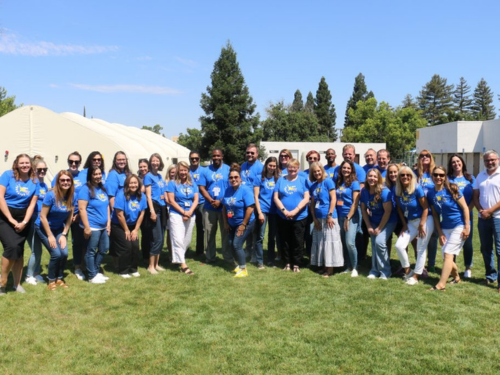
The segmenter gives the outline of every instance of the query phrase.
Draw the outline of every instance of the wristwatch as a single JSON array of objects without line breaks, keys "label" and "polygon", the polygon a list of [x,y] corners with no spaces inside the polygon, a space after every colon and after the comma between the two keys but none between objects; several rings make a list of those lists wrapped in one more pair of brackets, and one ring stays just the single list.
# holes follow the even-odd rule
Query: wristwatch
[{"label": "wristwatch", "polygon": [[283,213],[285,211],[285,207],[284,206],[281,210]]},{"label": "wristwatch", "polygon": [[328,216],[329,217],[333,217],[333,213],[328,213],[327,217]]}]

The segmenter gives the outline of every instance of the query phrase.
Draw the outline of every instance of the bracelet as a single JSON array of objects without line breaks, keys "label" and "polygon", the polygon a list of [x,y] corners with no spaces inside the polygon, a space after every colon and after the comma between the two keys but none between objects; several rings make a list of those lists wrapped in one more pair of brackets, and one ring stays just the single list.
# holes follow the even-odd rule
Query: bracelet
[{"label": "bracelet", "polygon": [[62,236],[67,237],[68,235],[68,233],[62,233]]},{"label": "bracelet", "polygon": [[244,226],[246,229],[247,225],[243,223],[241,224],[240,225],[240,226]]},{"label": "bracelet", "polygon": [[23,220],[22,223],[25,225],[29,224],[27,222]]}]

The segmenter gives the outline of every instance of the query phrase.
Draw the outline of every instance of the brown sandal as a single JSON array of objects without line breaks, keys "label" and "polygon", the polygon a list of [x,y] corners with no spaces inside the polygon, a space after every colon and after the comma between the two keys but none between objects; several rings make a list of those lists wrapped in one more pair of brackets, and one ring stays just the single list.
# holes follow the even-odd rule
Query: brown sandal
[{"label": "brown sandal", "polygon": [[185,267],[187,268],[180,268],[180,272],[188,275],[194,275],[194,272],[189,269],[189,267]]},{"label": "brown sandal", "polygon": [[65,283],[62,279],[58,279],[56,283],[57,286],[60,287],[64,288],[68,288],[68,285],[66,284]]},{"label": "brown sandal", "polygon": [[56,290],[57,286],[56,282],[50,282],[48,285],[48,289],[54,291],[52,290]]}]

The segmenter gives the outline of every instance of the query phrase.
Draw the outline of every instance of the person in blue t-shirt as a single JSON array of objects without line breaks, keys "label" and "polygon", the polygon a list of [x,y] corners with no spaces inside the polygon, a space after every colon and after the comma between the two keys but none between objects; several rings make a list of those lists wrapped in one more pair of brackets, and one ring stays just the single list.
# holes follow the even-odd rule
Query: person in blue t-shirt
[{"label": "person in blue t-shirt", "polygon": [[302,260],[304,241],[304,234],[307,218],[307,207],[309,204],[310,193],[307,187],[307,180],[299,174],[300,162],[295,159],[291,159],[288,163],[287,168],[288,174],[277,181],[274,192],[273,197],[278,213],[277,222],[277,227],[282,248],[282,253],[285,263],[284,271],[289,271],[293,268],[293,272],[300,272],[300,264]]},{"label": "person in blue t-shirt", "polygon": [[385,149],[381,149],[377,151],[377,165],[376,167],[379,171],[380,172],[383,179],[385,182],[387,171],[388,166],[391,161],[391,159],[389,151]]},{"label": "person in blue t-shirt", "polygon": [[[198,256],[202,256],[204,253],[204,230],[203,213],[204,211],[203,207],[205,203],[205,198],[199,193],[199,200],[195,210],[196,243],[195,254]],[[190,167],[189,173],[190,173],[192,181],[197,185],[198,185],[202,174],[204,169],[200,164],[200,156],[199,152],[195,151],[191,151],[189,155]]]},{"label": "person in blue t-shirt", "polygon": [[80,216],[80,226],[83,228],[86,251],[85,258],[88,274],[89,282],[95,284],[104,284],[108,278],[100,272],[101,264],[109,249],[110,217],[109,199],[105,188],[102,182],[102,172],[100,168],[91,166],[88,170],[87,178],[87,182],[80,190],[78,197],[78,201]]},{"label": "person in blue t-shirt", "polygon": [[252,234],[255,222],[254,210],[255,204],[254,195],[250,187],[242,184],[241,177],[241,169],[238,164],[233,163],[230,168],[228,179],[229,179],[229,185],[225,190],[222,202],[223,207],[222,212],[224,224],[224,230],[229,234],[228,239],[230,248],[234,251],[234,258],[237,262],[237,266],[234,271],[236,273],[234,277],[240,278],[249,276],[246,266],[246,256],[243,245],[247,237]]},{"label": "person in blue t-shirt", "polygon": [[309,179],[312,183],[309,189],[311,198],[310,205],[310,210],[314,226],[310,261],[312,266],[325,267],[321,273],[325,277],[329,277],[333,275],[333,267],[342,267],[344,264],[342,245],[336,207],[336,199],[335,185],[322,166],[319,162],[315,162],[310,165],[310,170]]},{"label": "person in blue t-shirt", "polygon": [[228,186],[229,166],[223,163],[223,159],[224,155],[222,149],[214,149],[212,152],[212,164],[204,169],[199,181],[198,185],[200,193],[205,199],[204,210],[204,218],[205,240],[204,244],[207,263],[212,263],[216,261],[216,243],[217,225],[221,231],[222,249],[222,254],[225,261],[230,264],[234,263],[234,258],[229,248],[227,232],[223,230],[222,200],[225,190]]},{"label": "person in blue t-shirt", "polygon": [[12,169],[4,172],[0,178],[0,240],[4,250],[2,255],[0,295],[6,294],[6,286],[9,273],[12,271],[14,284],[14,288],[17,292],[24,293],[24,288],[20,285],[24,263],[23,259],[24,251],[24,245],[28,235],[29,229],[29,224],[36,205],[36,199],[35,195],[37,182],[30,158],[27,154],[19,154],[14,161]]},{"label": "person in blue t-shirt", "polygon": [[106,179],[105,164],[103,155],[98,151],[94,151],[89,154],[83,167],[83,169],[80,173],[80,179],[86,184],[88,169],[91,167],[97,167],[101,169],[102,173],[102,184],[105,185]]},{"label": "person in blue t-shirt", "polygon": [[470,233],[465,242],[463,248],[464,252],[464,264],[465,268],[464,275],[465,278],[472,278],[472,273],[471,269],[473,264],[473,246],[472,242],[473,238],[473,210],[474,206],[473,197],[473,188],[475,181],[475,177],[468,173],[464,159],[459,154],[454,154],[449,159],[447,168],[448,170],[448,178],[450,182],[456,184],[463,195],[469,207],[470,217]]},{"label": "person in blue t-shirt", "polygon": [[387,280],[391,275],[391,270],[387,248],[387,239],[393,231],[397,221],[396,215],[390,214],[393,212],[392,193],[385,186],[380,172],[374,168],[369,171],[366,178],[365,187],[361,192],[361,207],[362,215],[371,239],[372,249],[372,266],[368,278],[373,279],[378,278],[382,280]]},{"label": "person in blue t-shirt", "polygon": [[147,199],[145,195],[142,191],[142,184],[138,176],[134,174],[129,174],[125,180],[123,185],[123,189],[119,190],[115,197],[114,208],[111,220],[111,239],[115,247],[117,262],[118,273],[122,278],[139,277],[138,267],[139,249],[139,232],[144,216],[144,212],[147,207]]},{"label": "person in blue t-shirt", "polygon": [[[397,205],[397,210],[403,226],[399,236],[395,245],[401,265],[404,270],[404,275],[407,285],[414,285],[418,283],[418,279],[422,274],[424,269],[427,251],[428,242],[434,230],[434,225],[432,216],[428,216],[429,210],[427,199],[421,186],[417,184],[415,175],[409,167],[404,166],[399,169],[396,187],[396,194],[395,198]],[[417,254],[415,267],[413,273],[411,273],[410,264],[406,250],[410,242],[417,237]]]},{"label": "person in blue t-shirt", "polygon": [[[142,220],[141,231],[141,239],[140,248],[144,264],[149,264],[150,250],[150,244],[151,240],[149,237],[151,233],[150,232],[147,227],[147,222],[146,218]],[[145,158],[141,158],[138,162],[138,170],[137,174],[141,183],[142,188],[141,192],[145,194],[146,191],[144,185],[144,179],[149,171],[149,161]]]},{"label": "person in blue t-shirt", "polygon": [[432,169],[432,175],[434,184],[434,188],[428,192],[427,198],[431,205],[435,226],[439,235],[439,240],[441,244],[444,261],[440,281],[430,290],[445,290],[446,284],[450,274],[453,278],[452,284],[456,284],[461,282],[456,263],[454,261],[454,257],[459,254],[462,247],[470,232],[470,223],[469,208],[463,195],[456,184],[450,184],[446,175],[446,168],[439,166]]},{"label": "person in blue t-shirt", "polygon": [[293,157],[291,152],[287,149],[282,149],[279,154],[278,163],[278,169],[279,177],[283,177],[283,176],[287,175],[288,172],[287,167],[288,163]]},{"label": "person in blue t-shirt", "polygon": [[173,180],[171,180],[167,186],[167,195],[170,208],[170,213],[169,226],[172,245],[172,264],[180,264],[180,272],[190,275],[194,274],[189,268],[186,263],[185,255],[188,248],[191,243],[192,233],[195,223],[195,213],[199,198],[199,193],[198,186],[193,181],[189,172],[189,166],[186,162],[182,161],[177,164],[177,173]]},{"label": "person in blue t-shirt", "polygon": [[336,159],[336,151],[332,148],[330,148],[326,150],[325,156],[327,163],[324,167],[325,170],[328,175],[332,180],[334,179],[335,171],[337,165],[335,161]]},{"label": "person in blue t-shirt", "polygon": [[150,240],[150,251],[149,264],[147,269],[150,274],[158,274],[158,271],[164,271],[163,267],[159,266],[159,262],[160,254],[163,248],[168,216],[167,217],[166,198],[166,189],[165,182],[160,173],[164,168],[164,164],[160,154],[154,152],[149,159],[149,171],[144,179],[144,183],[148,206],[148,210],[145,214],[146,227],[144,228],[148,231],[147,235]]},{"label": "person in blue t-shirt", "polygon": [[278,160],[274,157],[269,157],[265,162],[263,170],[260,177],[254,181],[254,188],[253,186],[255,204],[256,218],[254,237],[254,244],[256,257],[259,269],[263,269],[263,243],[265,234],[266,222],[268,225],[268,238],[267,249],[268,266],[274,267],[275,258],[276,216],[276,208],[273,199],[274,188],[279,177],[279,173],[277,168]]},{"label": "person in blue t-shirt", "polygon": [[370,169],[377,167],[377,152],[373,148],[369,148],[365,153],[364,155],[365,161],[365,165],[362,167],[366,174]]},{"label": "person in blue t-shirt", "polygon": [[336,184],[337,188],[336,193],[337,200],[336,205],[339,222],[340,232],[346,269],[344,272],[351,272],[351,277],[358,277],[358,252],[356,246],[356,237],[361,220],[358,209],[361,189],[359,181],[358,182],[356,172],[354,165],[351,161],[343,161],[340,165],[340,172]]},{"label": "person in blue t-shirt", "polygon": [[[311,252],[313,240],[313,230],[314,226],[309,204],[307,208],[308,212],[305,231],[304,235],[304,239],[305,243],[306,253],[310,258]],[[310,150],[306,155],[306,160],[309,166],[309,167],[303,171],[299,173],[307,182],[306,186],[308,190],[312,182],[309,177],[310,176],[310,166],[315,162],[319,162],[320,158],[320,153],[314,150]]]},{"label": "person in blue t-shirt", "polygon": [[68,256],[67,237],[71,225],[74,206],[74,185],[71,173],[63,170],[57,174],[56,181],[54,189],[47,193],[44,199],[40,215],[36,221],[35,226],[36,233],[50,254],[50,259],[48,268],[49,290],[54,290],[58,287],[68,288],[64,280],[64,272],[66,263]]}]

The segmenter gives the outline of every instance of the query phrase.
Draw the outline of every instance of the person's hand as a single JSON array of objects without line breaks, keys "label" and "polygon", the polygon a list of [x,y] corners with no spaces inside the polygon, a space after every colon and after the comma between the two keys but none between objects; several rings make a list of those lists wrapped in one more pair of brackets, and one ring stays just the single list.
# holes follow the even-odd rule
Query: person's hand
[{"label": "person's hand", "polygon": [[14,227],[15,231],[19,233],[20,232],[24,230],[26,226],[27,225],[23,222],[17,222],[16,226],[15,224]]},{"label": "person's hand", "polygon": [[344,230],[347,232],[349,229],[349,221],[351,220],[348,220],[347,216],[344,221]]},{"label": "person's hand", "polygon": [[368,232],[370,236],[376,235],[375,234],[375,232],[373,228],[368,228]]},{"label": "person's hand", "polygon": [[335,223],[333,217],[329,216],[327,219],[327,225],[329,229],[332,229],[333,228]]},{"label": "person's hand", "polygon": [[468,238],[470,233],[470,229],[467,227],[466,226],[462,232],[461,236],[464,241]]},{"label": "person's hand", "polygon": [[318,231],[320,231],[322,228],[321,223],[316,217],[314,220],[314,229]]},{"label": "person's hand", "polygon": [[445,235],[440,235],[439,237],[439,241],[441,246],[444,246],[447,240]]},{"label": "person's hand", "polygon": [[111,224],[109,223],[108,222],[107,226],[106,230],[107,228],[108,237],[110,235],[111,231]]},{"label": "person's hand", "polygon": [[125,233],[125,238],[127,241],[131,241],[131,232],[128,230],[126,230]]},{"label": "person's hand", "polygon": [[57,243],[56,239],[53,235],[49,235],[51,236],[48,236],[48,241],[51,248],[53,249],[57,248]]},{"label": "person's hand", "polygon": [[157,220],[157,216],[155,212],[153,211],[152,211],[150,216],[151,220],[151,221],[156,222]]},{"label": "person's hand", "polygon": [[264,223],[265,219],[265,215],[262,213],[258,215],[259,223],[262,225]]},{"label": "person's hand", "polygon": [[67,239],[66,236],[60,235],[62,236],[60,236],[58,241],[61,249],[67,248],[66,247],[67,243]]},{"label": "person's hand", "polygon": [[89,239],[91,236],[92,231],[91,230],[90,228],[84,228],[84,237],[85,239]]},{"label": "person's hand", "polygon": [[399,237],[401,237],[406,233],[410,234],[409,233],[408,227],[406,223],[405,222],[402,226],[402,229],[399,235]]},{"label": "person's hand", "polygon": [[418,234],[419,232],[418,237],[421,238],[425,238],[426,235],[425,226],[424,224],[420,223],[418,229]]},{"label": "person's hand", "polygon": [[374,229],[374,236],[378,236],[380,233],[381,231],[382,230],[378,227]]},{"label": "person's hand", "polygon": [[230,231],[230,227],[228,223],[224,223],[224,229],[227,233],[228,232]]},{"label": "person's hand", "polygon": [[130,232],[131,240],[132,241],[136,241],[138,238],[138,233],[137,229],[135,229]]},{"label": "person's hand", "polygon": [[241,237],[244,233],[246,228],[242,223],[239,227],[238,225],[237,234],[236,232],[237,237]]}]

